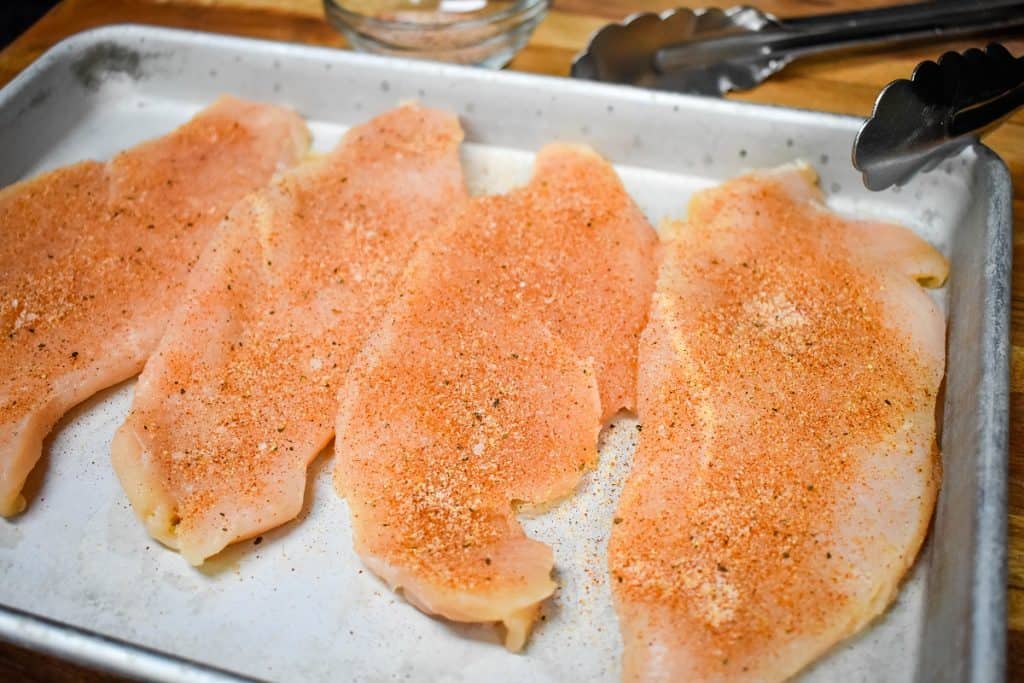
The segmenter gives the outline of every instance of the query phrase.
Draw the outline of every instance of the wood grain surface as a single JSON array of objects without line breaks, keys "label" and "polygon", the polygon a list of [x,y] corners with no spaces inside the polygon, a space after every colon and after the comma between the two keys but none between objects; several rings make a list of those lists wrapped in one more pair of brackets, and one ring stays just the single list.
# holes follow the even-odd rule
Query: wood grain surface
[{"label": "wood grain surface", "polygon": [[[79,31],[102,25],[131,22],[340,47],[346,43],[324,20],[320,0],[64,0],[0,54],[0,86],[7,82],[56,42]],[[1008,164],[1014,183],[1014,281],[1012,307],[1011,449],[1009,480],[1009,609],[1008,617],[1009,681],[1024,680],[1024,111],[1019,112],[985,140]],[[947,49],[963,49],[985,41],[956,41],[816,58],[798,62],[756,89],[733,97],[741,100],[867,116],[880,89],[892,79],[907,77],[918,62],[938,56]],[[572,57],[599,25],[637,11],[717,4],[679,0],[554,0],[552,9],[527,46],[512,62],[509,69],[567,76]],[[0,645],[0,680],[53,681],[114,680],[64,662],[6,645]],[[896,4],[887,0],[755,0],[747,2],[784,17]],[[1024,34],[993,36],[1017,55],[1024,54]],[[722,7],[736,3],[722,0]]]}]

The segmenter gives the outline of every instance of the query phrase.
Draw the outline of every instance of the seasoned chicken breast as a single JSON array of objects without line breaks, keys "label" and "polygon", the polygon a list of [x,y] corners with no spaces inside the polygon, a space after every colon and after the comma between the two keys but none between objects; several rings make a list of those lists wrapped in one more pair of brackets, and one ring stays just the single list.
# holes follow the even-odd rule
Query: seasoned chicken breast
[{"label": "seasoned chicken breast", "polygon": [[118,432],[112,448],[115,469],[134,508],[152,535],[197,565],[229,544],[282,524],[300,513],[308,464],[331,439],[340,381],[393,293],[394,284],[419,240],[466,197],[457,149],[463,134],[454,115],[410,105],[390,111],[350,130],[332,154],[299,167],[236,207],[214,236],[191,277],[189,290],[137,385],[131,413]]},{"label": "seasoned chicken breast", "polygon": [[65,411],[99,391],[137,374],[155,347],[182,292],[187,275],[214,228],[232,206],[250,192],[266,184],[275,173],[297,162],[305,153],[310,136],[298,115],[278,107],[223,98],[174,132],[121,153],[108,163],[88,161],[53,171],[0,190],[0,444],[0,515],[11,516],[25,508],[21,488],[41,454],[42,441]]},{"label": "seasoned chicken breast", "polygon": [[608,164],[588,149],[553,144],[540,152],[531,183],[508,194],[474,199],[451,223],[427,239],[407,269],[399,297],[354,366],[342,395],[337,431],[337,485],[351,508],[356,548],[369,567],[426,612],[465,622],[502,622],[506,628],[506,645],[514,651],[523,647],[541,602],[554,591],[552,548],[525,536],[516,518],[516,506],[545,506],[571,493],[584,472],[594,465],[601,418],[633,404],[637,345],[654,283],[656,237]]},{"label": "seasoned chicken breast", "polygon": [[892,601],[925,536],[941,476],[935,437],[936,397],[944,370],[944,318],[921,285],[936,286],[944,282],[948,267],[940,254],[908,230],[894,225],[844,219],[827,210],[808,167],[791,167],[744,176],[697,195],[666,254],[640,350],[639,413],[643,428],[635,461],[621,498],[608,549],[613,588],[625,643],[623,674],[627,681],[779,681],[793,675],[835,643],[863,627]]}]

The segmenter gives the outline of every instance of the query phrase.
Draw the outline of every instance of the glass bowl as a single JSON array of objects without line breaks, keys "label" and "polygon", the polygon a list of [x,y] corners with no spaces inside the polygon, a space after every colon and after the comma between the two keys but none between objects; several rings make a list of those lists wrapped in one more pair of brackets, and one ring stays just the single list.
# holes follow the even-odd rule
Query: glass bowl
[{"label": "glass bowl", "polygon": [[543,18],[549,6],[549,0],[510,0],[498,2],[486,0],[334,0],[324,0],[324,9],[328,19],[345,37],[354,49],[371,53],[429,59],[501,69],[524,46],[536,26]]}]

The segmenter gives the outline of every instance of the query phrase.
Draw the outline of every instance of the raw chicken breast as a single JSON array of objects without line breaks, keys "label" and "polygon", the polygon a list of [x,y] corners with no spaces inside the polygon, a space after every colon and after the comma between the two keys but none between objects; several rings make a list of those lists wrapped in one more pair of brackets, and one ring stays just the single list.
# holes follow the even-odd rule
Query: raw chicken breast
[{"label": "raw chicken breast", "polygon": [[540,152],[530,185],[506,195],[475,199],[453,222],[427,239],[407,269],[400,296],[354,366],[343,392],[337,430],[336,484],[351,508],[357,550],[370,568],[422,610],[462,622],[504,622],[507,648],[522,648],[542,601],[554,591],[552,549],[525,536],[515,516],[516,505],[545,506],[571,493],[584,472],[594,465],[601,418],[633,403],[637,343],[654,285],[656,236],[622,187],[613,169],[588,149],[552,145]]},{"label": "raw chicken breast", "polygon": [[41,453],[43,439],[67,410],[99,391],[137,374],[155,347],[183,290],[185,279],[217,223],[233,205],[250,192],[266,184],[276,172],[297,162],[308,147],[308,132],[298,115],[281,108],[224,97],[173,133],[121,153],[108,163],[89,161],[63,168],[0,190],[0,369],[0,515],[11,516],[26,506],[20,490]]},{"label": "raw chicken breast", "polygon": [[920,284],[938,286],[946,279],[947,263],[933,248],[900,226],[842,219],[826,210],[808,167],[787,167],[745,176],[699,194],[666,254],[640,352],[639,413],[643,425],[638,452],[619,505],[608,552],[613,588],[624,636],[624,679],[630,681],[774,681],[790,677],[837,642],[861,628],[890,604],[926,533],[941,476],[935,439],[935,403],[944,368],[944,318]]},{"label": "raw chicken breast", "polygon": [[463,135],[454,115],[406,105],[350,130],[331,155],[294,170],[234,209],[211,241],[190,280],[190,292],[139,380],[131,413],[112,444],[115,469],[135,509],[152,535],[197,565],[229,544],[287,522],[301,511],[308,462],[331,440],[339,382],[392,295],[395,283],[421,235],[438,224],[465,196],[457,149]]}]

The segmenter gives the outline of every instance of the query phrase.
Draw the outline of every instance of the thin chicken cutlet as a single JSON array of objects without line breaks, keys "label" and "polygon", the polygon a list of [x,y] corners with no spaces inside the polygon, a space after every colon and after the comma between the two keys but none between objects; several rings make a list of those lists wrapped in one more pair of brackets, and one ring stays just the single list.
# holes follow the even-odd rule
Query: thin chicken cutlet
[{"label": "thin chicken cutlet", "polygon": [[249,193],[267,184],[275,173],[296,163],[305,153],[310,136],[298,115],[279,107],[223,98],[174,132],[121,153],[108,163],[89,161],[62,168],[0,190],[0,512],[9,517],[26,506],[20,490],[41,454],[43,440],[64,413],[91,395],[138,374],[161,337],[171,313],[183,293],[186,277],[215,227],[233,205]]},{"label": "thin chicken cutlet", "polygon": [[808,167],[788,167],[744,176],[697,195],[666,254],[640,350],[639,413],[643,428],[635,461],[620,501],[608,551],[612,585],[625,643],[623,668],[626,681],[779,681],[793,675],[841,639],[857,631],[886,608],[919,550],[930,520],[940,478],[935,419],[936,398],[944,369],[944,317],[921,286],[939,286],[948,274],[944,257],[910,231],[890,224],[843,219],[827,210]]},{"label": "thin chicken cutlet", "polygon": [[350,130],[333,153],[292,171],[236,207],[212,239],[191,277],[189,291],[138,383],[130,415],[113,440],[113,463],[127,495],[152,535],[197,565],[229,544],[281,525],[300,513],[308,464],[332,438],[339,386],[347,368],[393,295],[394,284],[420,239],[466,198],[457,150],[463,134],[454,115],[412,105],[392,110]]},{"label": "thin chicken cutlet", "polygon": [[525,536],[516,517],[516,505],[545,506],[571,493],[582,475],[595,464],[597,438],[602,419],[634,403],[637,343],[654,285],[656,236],[609,165],[588,149],[553,144],[540,152],[531,183],[508,194],[474,199],[451,223],[425,241],[408,268],[397,300],[354,366],[342,396],[338,421],[336,483],[351,509],[356,548],[368,566],[422,610],[458,621],[504,623],[507,648],[522,648],[542,602],[554,591],[552,548]]}]

